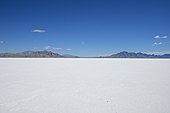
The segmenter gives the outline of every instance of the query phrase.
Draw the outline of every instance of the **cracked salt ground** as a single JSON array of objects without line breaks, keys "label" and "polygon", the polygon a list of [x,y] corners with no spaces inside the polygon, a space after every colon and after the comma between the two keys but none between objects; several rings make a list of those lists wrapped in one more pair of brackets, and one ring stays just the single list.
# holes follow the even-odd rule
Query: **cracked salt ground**
[{"label": "cracked salt ground", "polygon": [[82,59],[38,59],[10,58],[8,59],[0,59],[0,113],[107,113],[170,113],[170,106],[170,71],[169,69],[170,65],[170,60],[166,59]]}]

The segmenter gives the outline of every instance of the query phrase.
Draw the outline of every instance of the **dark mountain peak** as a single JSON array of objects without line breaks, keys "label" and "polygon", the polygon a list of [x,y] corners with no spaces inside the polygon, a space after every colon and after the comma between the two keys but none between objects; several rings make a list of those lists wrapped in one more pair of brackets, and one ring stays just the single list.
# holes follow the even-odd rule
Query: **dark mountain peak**
[{"label": "dark mountain peak", "polygon": [[111,55],[112,57],[123,58],[129,58],[136,57],[136,53],[124,51],[121,52],[116,54]]},{"label": "dark mountain peak", "polygon": [[170,54],[165,54],[160,56],[163,58],[170,58]]},{"label": "dark mountain peak", "polygon": [[130,52],[124,51],[118,53],[125,54]]},{"label": "dark mountain peak", "polygon": [[151,54],[153,55],[140,52],[136,52],[138,53],[133,52],[121,51],[123,52],[119,52],[119,53],[108,56],[106,57],[109,58],[170,58],[170,54],[158,55]]}]

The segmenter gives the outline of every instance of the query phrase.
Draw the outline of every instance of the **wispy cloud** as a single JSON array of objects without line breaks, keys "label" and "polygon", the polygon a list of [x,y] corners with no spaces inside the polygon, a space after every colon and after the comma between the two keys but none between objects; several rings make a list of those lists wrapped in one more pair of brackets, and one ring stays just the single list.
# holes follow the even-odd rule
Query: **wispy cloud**
[{"label": "wispy cloud", "polygon": [[51,49],[51,46],[45,46],[44,49],[47,50]]},{"label": "wispy cloud", "polygon": [[57,51],[62,50],[71,51],[74,50],[70,48],[64,49],[66,48],[55,47],[48,45],[44,47],[44,51],[45,50]]},{"label": "wispy cloud", "polygon": [[46,32],[46,30],[38,29],[36,29],[34,30],[31,31],[37,33],[42,33]]},{"label": "wispy cloud", "polygon": [[150,52],[145,52],[143,53],[150,54],[161,55],[166,54],[170,54],[170,51],[154,51]]},{"label": "wispy cloud", "polygon": [[70,48],[65,49],[68,51],[69,51],[73,50]]},{"label": "wispy cloud", "polygon": [[167,36],[163,36],[158,35],[154,36],[154,38],[159,39],[165,39],[169,37]]},{"label": "wispy cloud", "polygon": [[54,50],[62,50],[62,48],[53,48],[55,47],[51,48]]},{"label": "wispy cloud", "polygon": [[155,42],[154,41],[153,46],[158,46],[164,44],[161,42]]},{"label": "wispy cloud", "polygon": [[62,50],[62,48],[59,48],[51,46],[45,46],[44,49],[47,50],[54,50],[55,51]]}]

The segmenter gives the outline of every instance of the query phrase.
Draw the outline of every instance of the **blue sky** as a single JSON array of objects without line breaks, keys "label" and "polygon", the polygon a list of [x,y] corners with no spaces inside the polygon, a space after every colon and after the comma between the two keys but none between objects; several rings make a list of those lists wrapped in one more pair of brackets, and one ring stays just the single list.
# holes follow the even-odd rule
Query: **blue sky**
[{"label": "blue sky", "polygon": [[105,55],[114,53],[122,51],[141,52],[146,52],[150,53],[155,52],[161,53],[166,52],[170,52],[170,0],[0,0],[0,52],[17,52],[31,50],[42,50],[46,49],[62,54],[70,54],[82,56],[92,56]]}]

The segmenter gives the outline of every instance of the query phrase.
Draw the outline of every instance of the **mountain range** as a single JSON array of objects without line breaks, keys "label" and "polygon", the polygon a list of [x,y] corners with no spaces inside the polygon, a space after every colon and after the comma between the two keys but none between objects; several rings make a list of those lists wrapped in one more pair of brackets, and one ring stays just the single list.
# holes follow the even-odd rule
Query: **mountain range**
[{"label": "mountain range", "polygon": [[[88,58],[86,57],[80,57],[68,54],[60,55],[60,54],[49,51],[43,50],[45,51],[27,51],[15,53],[6,52],[4,53],[0,53],[0,58]],[[89,57],[92,58],[170,58],[170,54],[157,55],[153,54],[149,54],[138,52],[139,53],[132,52],[122,51],[122,52],[110,55],[111,56],[107,56],[93,57]]]},{"label": "mountain range", "polygon": [[8,57],[11,58],[9,57],[14,58],[12,57],[17,58],[62,58],[63,56],[57,53],[54,53],[50,51],[45,51],[47,50],[43,51],[27,51],[16,53],[10,53],[8,52],[4,53],[0,53],[0,57]]},{"label": "mountain range", "polygon": [[110,55],[111,56],[102,56],[100,57],[107,58],[170,58],[170,54],[157,55],[153,54],[149,54],[138,52],[139,53],[132,52],[122,51],[122,52]]}]

